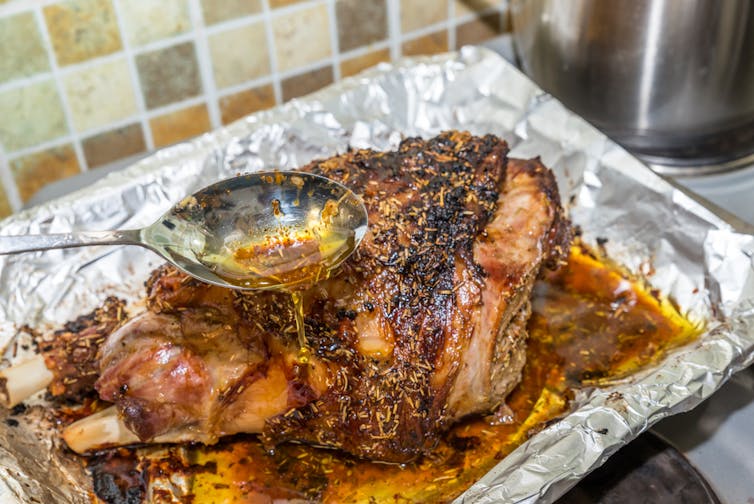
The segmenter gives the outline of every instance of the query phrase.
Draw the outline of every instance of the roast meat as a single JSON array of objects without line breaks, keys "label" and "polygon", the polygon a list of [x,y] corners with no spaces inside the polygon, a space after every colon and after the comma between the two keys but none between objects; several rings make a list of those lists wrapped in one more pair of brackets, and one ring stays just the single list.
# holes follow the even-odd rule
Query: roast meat
[{"label": "roast meat", "polygon": [[289,440],[342,449],[361,458],[406,463],[432,450],[444,430],[466,415],[494,412],[519,381],[525,360],[526,330],[532,286],[543,266],[555,267],[568,254],[570,227],[562,211],[554,175],[537,160],[508,160],[506,143],[495,136],[476,137],[467,133],[447,132],[429,140],[409,138],[395,151],[354,150],[301,168],[344,183],[363,198],[369,213],[369,231],[358,251],[330,278],[304,291],[305,331],[312,353],[306,363],[299,358],[294,315],[289,294],[282,292],[240,292],[203,284],[165,265],[148,281],[148,310],[117,329],[100,348],[97,388],[101,398],[115,404],[121,421],[142,441],[189,440],[212,443],[222,436],[242,432],[258,433],[270,447]]}]

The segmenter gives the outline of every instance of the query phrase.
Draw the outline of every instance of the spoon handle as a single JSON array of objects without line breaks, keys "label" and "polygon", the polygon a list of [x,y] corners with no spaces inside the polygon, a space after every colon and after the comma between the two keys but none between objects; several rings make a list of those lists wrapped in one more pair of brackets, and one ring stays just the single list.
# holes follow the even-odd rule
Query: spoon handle
[{"label": "spoon handle", "polygon": [[112,231],[89,231],[57,234],[35,235],[0,236],[0,255],[54,249],[96,245],[125,244],[143,245],[140,238],[141,230],[116,230]]}]

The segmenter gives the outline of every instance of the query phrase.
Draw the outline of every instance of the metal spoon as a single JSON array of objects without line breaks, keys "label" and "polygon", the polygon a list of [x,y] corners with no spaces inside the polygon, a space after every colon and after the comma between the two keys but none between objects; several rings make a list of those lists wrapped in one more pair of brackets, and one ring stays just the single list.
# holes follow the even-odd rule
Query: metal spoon
[{"label": "metal spoon", "polygon": [[153,224],[142,229],[80,232],[44,235],[0,236],[0,254],[5,254],[94,245],[122,244],[143,246],[155,252],[186,273],[204,282],[237,289],[272,289],[316,281],[326,275],[353,252],[364,237],[367,227],[367,213],[363,202],[346,187],[322,176],[298,172],[259,172],[227,179],[209,186],[182,200]]}]

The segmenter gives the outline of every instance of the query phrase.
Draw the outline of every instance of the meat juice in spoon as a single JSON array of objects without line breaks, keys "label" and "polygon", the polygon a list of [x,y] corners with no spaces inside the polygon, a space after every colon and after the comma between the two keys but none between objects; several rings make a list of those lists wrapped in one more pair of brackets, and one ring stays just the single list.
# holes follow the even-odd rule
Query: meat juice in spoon
[{"label": "meat juice in spoon", "polygon": [[80,231],[60,234],[0,236],[0,255],[96,245],[138,245],[152,250],[184,272],[204,282],[230,288],[245,290],[277,289],[289,292],[294,302],[302,361],[308,360],[304,331],[301,291],[326,277],[358,247],[367,230],[367,212],[363,202],[348,188],[328,178],[308,173],[275,171],[246,174],[220,181],[185,198],[152,224],[144,228],[107,231]]},{"label": "meat juice in spoon", "polygon": [[225,222],[220,234],[216,228],[213,239],[206,241],[203,250],[196,254],[198,260],[224,281],[239,289],[274,289],[290,293],[294,309],[299,347],[299,363],[307,364],[310,351],[306,342],[301,291],[330,276],[331,272],[356,249],[366,230],[366,211],[361,201],[348,189],[327,179],[310,174],[274,172],[262,175],[259,180],[265,190],[257,191],[241,204],[245,211],[237,211],[234,220],[222,215],[228,207],[237,208],[240,204],[227,201],[227,195],[210,193],[201,200],[187,202],[187,207],[198,205],[206,222]]}]

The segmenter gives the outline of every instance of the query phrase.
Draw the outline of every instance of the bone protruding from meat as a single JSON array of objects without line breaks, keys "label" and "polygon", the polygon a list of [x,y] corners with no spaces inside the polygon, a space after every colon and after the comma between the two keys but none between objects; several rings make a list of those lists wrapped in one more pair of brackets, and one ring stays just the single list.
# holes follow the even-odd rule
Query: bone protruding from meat
[{"label": "bone protruding from meat", "polygon": [[113,406],[75,422],[66,428],[63,432],[63,437],[70,449],[78,453],[83,453],[96,449],[139,442],[138,436],[128,429],[119,417],[116,406]]},{"label": "bone protruding from meat", "polygon": [[0,371],[0,397],[3,405],[9,408],[14,406],[29,398],[36,393],[45,389],[53,381],[53,374],[48,369],[45,363],[45,358],[41,355],[37,355],[28,360]]},{"label": "bone protruding from meat", "polygon": [[241,293],[198,282],[170,267],[159,268],[147,283],[147,312],[120,325],[99,348],[96,359],[98,376],[93,385],[101,400],[114,403],[116,407],[70,425],[63,436],[73,450],[81,452],[122,444],[189,441],[213,444],[222,437],[238,433],[258,433],[265,447],[293,441],[340,449],[360,458],[406,464],[432,452],[449,425],[469,415],[486,414],[500,407],[519,380],[524,365],[530,293],[543,265],[555,265],[567,254],[570,232],[560,203],[554,175],[537,160],[507,160],[507,144],[495,136],[475,137],[463,132],[448,132],[430,140],[406,138],[395,152],[354,151],[305,166],[302,170],[333,178],[359,190],[369,213],[369,230],[356,253],[342,264],[339,273],[302,293],[307,341],[312,350],[305,360],[298,358],[294,315],[288,294],[275,292]]},{"label": "bone protruding from meat", "polygon": [[[78,453],[82,454],[101,449],[140,443],[139,439],[125,424],[114,405],[103,410],[75,422],[63,430],[63,437],[69,448]],[[178,443],[194,440],[188,432],[176,432],[157,437],[151,442],[160,443]]]}]

